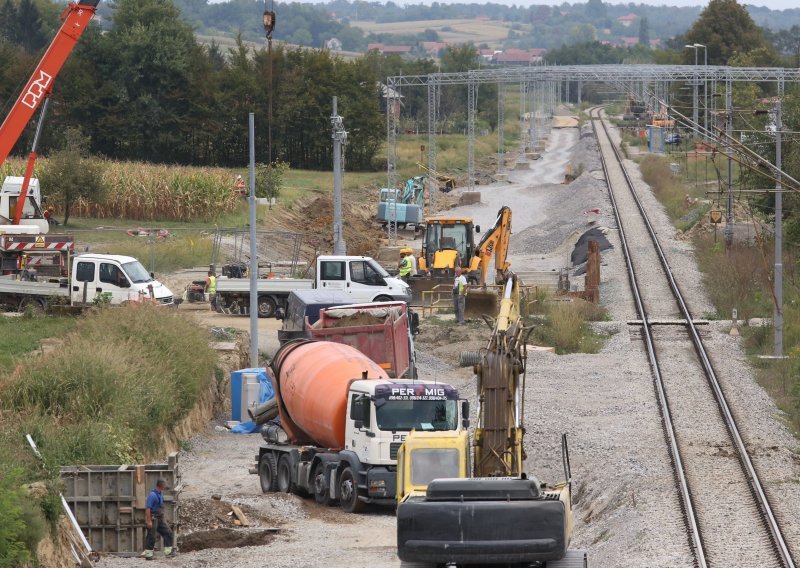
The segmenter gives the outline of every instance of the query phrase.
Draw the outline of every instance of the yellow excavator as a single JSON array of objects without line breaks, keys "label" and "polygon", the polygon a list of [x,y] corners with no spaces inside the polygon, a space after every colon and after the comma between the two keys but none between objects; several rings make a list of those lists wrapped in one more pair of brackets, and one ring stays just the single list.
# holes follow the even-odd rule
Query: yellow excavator
[{"label": "yellow excavator", "polygon": [[460,265],[471,286],[484,286],[483,290],[473,288],[467,293],[466,314],[493,314],[497,308],[497,294],[486,290],[488,268],[493,257],[495,264],[495,283],[500,284],[505,282],[510,265],[507,258],[511,230],[512,212],[508,206],[502,206],[493,225],[483,236],[476,246],[473,235],[480,232],[480,227],[475,225],[472,218],[451,216],[437,216],[427,218],[422,250],[418,264],[419,276],[411,279],[410,283],[415,301],[421,301],[423,291],[432,289],[439,285],[446,288],[452,283],[455,267]]},{"label": "yellow excavator", "polygon": [[532,564],[549,568],[587,568],[586,551],[570,549],[573,526],[571,503],[571,476],[566,438],[562,435],[562,457],[565,481],[551,486],[524,472],[524,426],[527,329],[520,314],[520,292],[516,275],[509,274],[492,334],[485,350],[478,353],[462,353],[462,363],[473,365],[477,379],[479,408],[473,443],[474,455],[471,461],[469,438],[467,432],[410,431],[397,453],[397,536],[398,556],[402,561],[441,564]]}]

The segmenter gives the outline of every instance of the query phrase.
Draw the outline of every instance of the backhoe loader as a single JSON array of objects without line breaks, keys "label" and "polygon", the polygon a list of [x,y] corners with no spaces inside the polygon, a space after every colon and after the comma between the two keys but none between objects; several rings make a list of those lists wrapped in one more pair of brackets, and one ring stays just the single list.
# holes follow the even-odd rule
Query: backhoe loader
[{"label": "backhoe loader", "polygon": [[474,244],[474,233],[480,232],[480,227],[474,225],[472,218],[440,216],[432,217],[427,220],[422,252],[419,258],[419,277],[412,278],[410,282],[415,301],[421,301],[423,290],[431,290],[438,286],[446,293],[453,279],[455,266],[461,266],[471,286],[466,298],[466,316],[477,316],[496,313],[498,293],[486,289],[490,261],[494,258],[495,270],[494,284],[504,284],[510,265],[507,259],[508,248],[511,231],[512,212],[508,206],[503,206],[498,212],[494,225],[483,236],[478,244]]},{"label": "backhoe loader", "polygon": [[573,527],[571,503],[571,476],[566,438],[562,435],[562,457],[565,480],[555,485],[548,485],[525,473],[524,426],[527,329],[520,315],[520,292],[516,276],[509,273],[497,319],[486,349],[478,353],[461,353],[462,363],[473,364],[477,380],[479,409],[473,442],[474,454],[470,470],[470,445],[467,433],[411,431],[398,451],[397,480],[397,536],[398,556],[402,561],[460,565],[520,563],[551,568],[586,568],[586,552],[569,549]]}]

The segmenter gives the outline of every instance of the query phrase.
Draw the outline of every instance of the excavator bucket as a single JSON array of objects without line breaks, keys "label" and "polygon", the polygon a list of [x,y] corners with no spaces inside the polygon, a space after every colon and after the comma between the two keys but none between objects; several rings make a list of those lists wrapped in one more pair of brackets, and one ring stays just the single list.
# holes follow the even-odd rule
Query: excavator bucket
[{"label": "excavator bucket", "polygon": [[465,318],[470,319],[480,319],[484,315],[495,317],[498,310],[498,296],[496,291],[492,289],[470,288],[467,294],[465,304]]}]

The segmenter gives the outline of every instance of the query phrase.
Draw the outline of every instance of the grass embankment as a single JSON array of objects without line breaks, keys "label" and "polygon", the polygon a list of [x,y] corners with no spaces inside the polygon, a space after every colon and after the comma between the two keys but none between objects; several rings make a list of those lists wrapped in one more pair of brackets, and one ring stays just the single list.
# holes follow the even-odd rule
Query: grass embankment
[{"label": "grass embankment", "polygon": [[[772,268],[774,249],[771,242],[763,246],[736,245],[727,256],[722,242],[714,243],[712,237],[704,235],[695,239],[698,262],[704,274],[704,282],[717,310],[716,317],[730,318],[732,310],[736,308],[740,320],[756,317],[773,318],[774,300],[772,293]],[[761,359],[758,355],[774,355],[774,329],[772,325],[741,328],[745,347],[756,373],[757,380],[766,389],[786,415],[787,422],[795,433],[800,432],[800,275],[797,271],[798,256],[786,253],[783,260],[784,272],[784,290],[783,307],[784,329],[783,340],[785,360]]]},{"label": "grass embankment", "polygon": [[[30,558],[30,539],[35,544],[43,534],[31,535],[31,526],[46,526],[45,519],[54,523],[61,509],[56,503],[58,467],[65,464],[130,463],[157,456],[160,441],[193,407],[204,389],[212,380],[216,360],[205,331],[179,313],[145,305],[98,310],[70,324],[62,320],[43,317],[30,320],[31,329],[41,325],[42,333],[61,332],[62,345],[43,355],[17,356],[0,377],[0,504],[6,504],[0,517],[0,558],[14,553],[17,562]],[[49,489],[43,497],[34,498],[19,490],[19,484],[43,480]],[[19,340],[12,348],[5,342],[0,351],[6,357],[13,357],[36,340],[35,331],[27,331],[27,343]],[[43,466],[34,456],[23,437],[31,433],[46,461]],[[29,325],[24,319],[20,321],[23,331]]]}]

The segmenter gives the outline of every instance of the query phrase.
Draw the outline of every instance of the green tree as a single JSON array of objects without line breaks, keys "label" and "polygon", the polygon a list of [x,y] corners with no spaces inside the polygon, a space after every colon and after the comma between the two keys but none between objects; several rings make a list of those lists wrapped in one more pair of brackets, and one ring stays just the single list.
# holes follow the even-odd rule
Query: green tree
[{"label": "green tree", "polygon": [[639,36],[639,44],[644,46],[649,47],[650,43],[650,36],[649,23],[647,17],[643,17],[640,19]]},{"label": "green tree", "polygon": [[16,5],[10,0],[5,0],[0,8],[0,39],[3,39],[10,43],[16,42],[17,37],[17,31],[16,24],[18,19]]},{"label": "green tree", "polygon": [[42,30],[42,22],[39,10],[36,4],[33,0],[20,0],[17,11],[16,30],[16,41],[25,49],[29,52],[33,52],[37,51],[43,47],[47,40]]},{"label": "green tree", "polygon": [[606,18],[606,7],[601,0],[588,0],[585,10],[587,16],[595,22],[599,23],[599,21]]},{"label": "green tree", "polygon": [[42,186],[53,193],[56,200],[62,205],[64,214],[64,226],[68,223],[72,206],[79,198],[86,198],[96,203],[101,202],[103,191],[101,175],[101,168],[98,162],[88,157],[88,149],[91,141],[83,134],[79,128],[70,128],[65,131],[62,148],[51,155],[40,179]]},{"label": "green tree", "polygon": [[[682,43],[691,44],[697,43],[708,46],[708,65],[727,65],[730,58],[736,53],[747,53],[758,48],[769,47],[761,31],[755,24],[745,8],[735,0],[711,0],[694,24],[685,35]],[[694,64],[694,51],[686,50],[683,61],[688,64]]]}]

